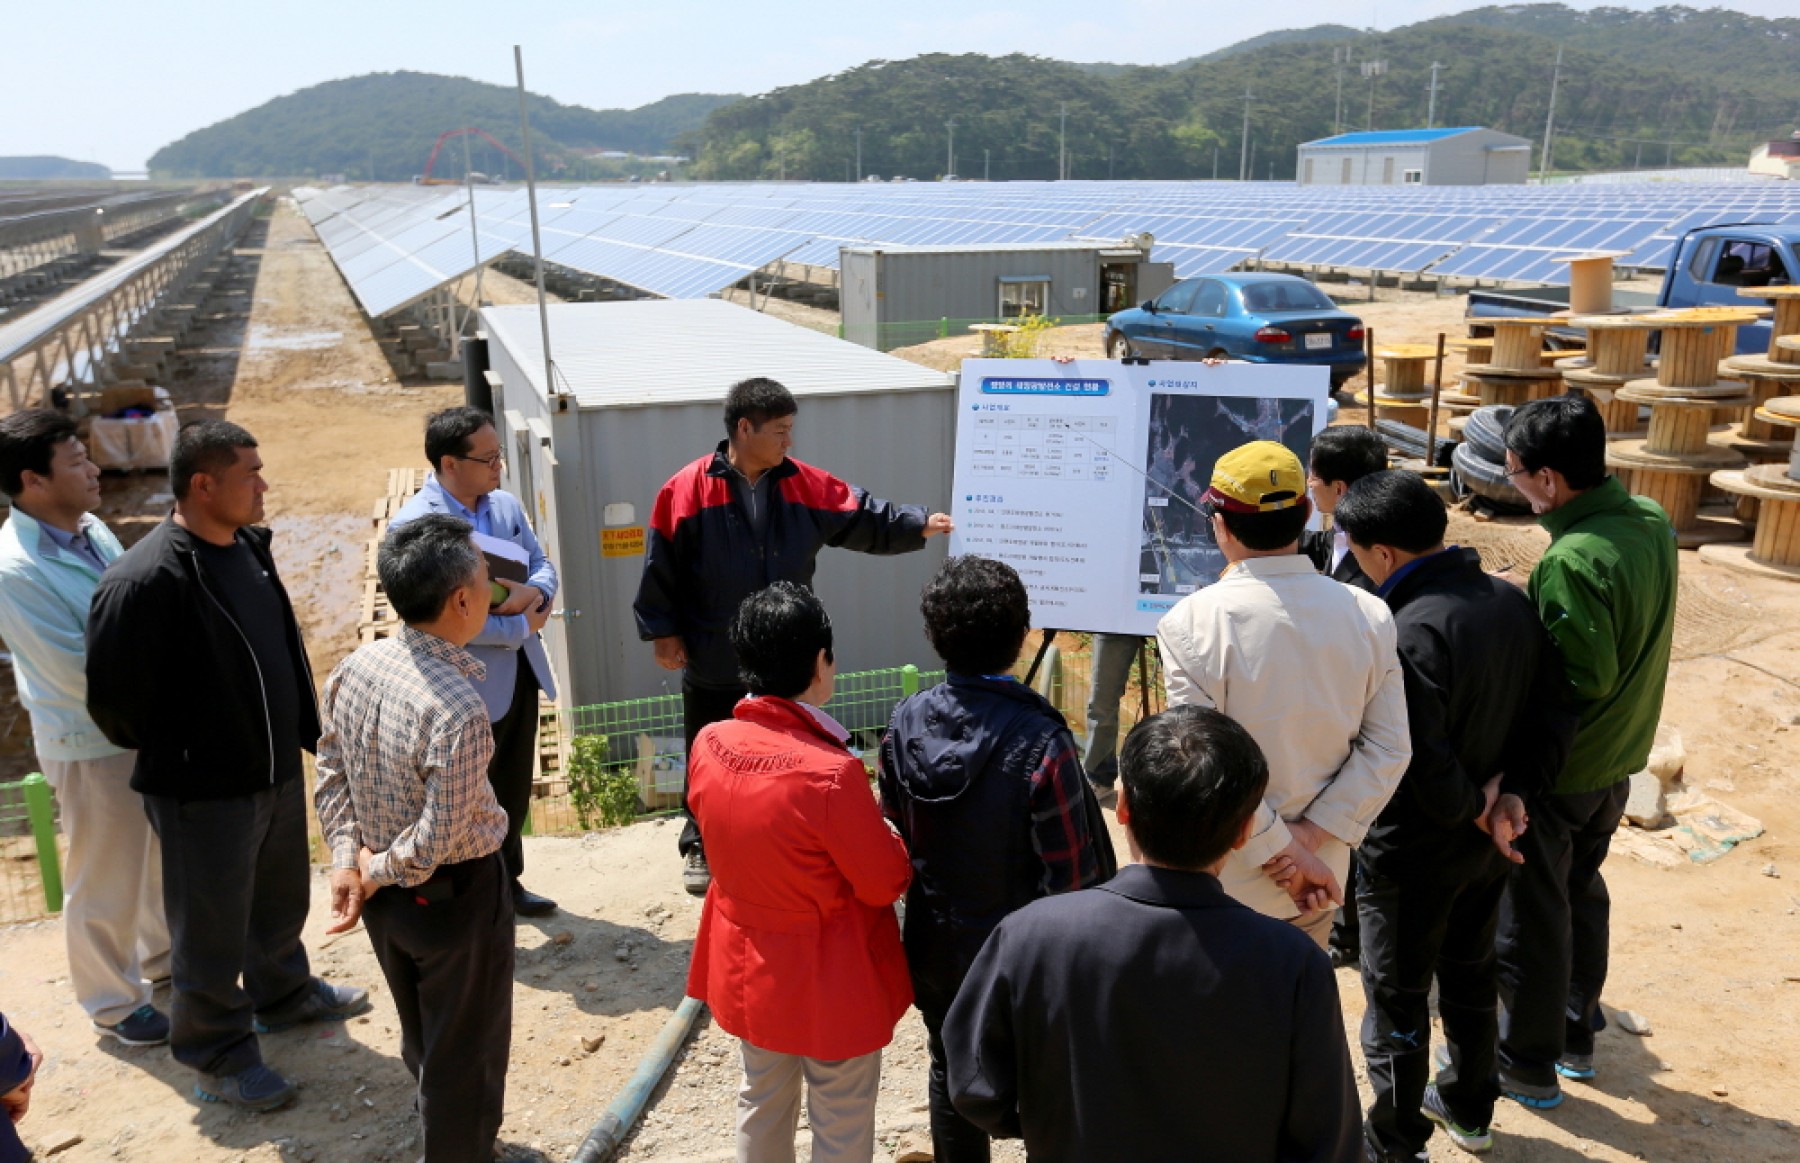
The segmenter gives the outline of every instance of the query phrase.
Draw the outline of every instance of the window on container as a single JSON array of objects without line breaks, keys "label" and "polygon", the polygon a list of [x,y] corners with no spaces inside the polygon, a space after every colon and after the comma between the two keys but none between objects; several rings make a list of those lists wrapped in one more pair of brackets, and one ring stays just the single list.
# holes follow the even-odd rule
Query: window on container
[{"label": "window on container", "polygon": [[1050,278],[1043,276],[1028,276],[1024,277],[1002,277],[999,281],[999,318],[1016,318],[1031,315],[1044,315],[1047,310],[1050,286]]},{"label": "window on container", "polygon": [[1408,169],[1403,171],[1403,184],[1420,184],[1422,181],[1422,169]]}]

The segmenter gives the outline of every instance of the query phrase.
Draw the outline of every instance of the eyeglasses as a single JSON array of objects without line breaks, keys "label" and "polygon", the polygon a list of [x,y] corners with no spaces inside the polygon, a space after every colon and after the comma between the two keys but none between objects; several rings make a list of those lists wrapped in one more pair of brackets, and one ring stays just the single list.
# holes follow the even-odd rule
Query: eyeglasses
[{"label": "eyeglasses", "polygon": [[456,459],[480,464],[491,469],[504,459],[503,453],[497,452],[485,457],[476,457],[456,455]]},{"label": "eyeglasses", "polygon": [[1509,470],[1504,475],[1509,479],[1524,475],[1532,475],[1536,470],[1526,468],[1522,468],[1517,470]]}]

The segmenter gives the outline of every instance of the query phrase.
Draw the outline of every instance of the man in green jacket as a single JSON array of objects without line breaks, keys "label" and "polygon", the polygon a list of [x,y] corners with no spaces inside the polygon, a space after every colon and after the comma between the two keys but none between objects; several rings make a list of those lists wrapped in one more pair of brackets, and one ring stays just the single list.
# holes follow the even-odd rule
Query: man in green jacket
[{"label": "man in green jacket", "polygon": [[1528,591],[1561,653],[1580,721],[1568,763],[1553,785],[1499,797],[1492,819],[1495,841],[1518,863],[1503,901],[1498,942],[1502,1012],[1499,1060],[1502,1093],[1534,1109],[1551,1109],[1563,1101],[1559,1078],[1594,1078],[1594,1035],[1607,1024],[1598,1005],[1607,970],[1610,902],[1600,870],[1627,800],[1629,776],[1646,765],[1660,715],[1670,657],[1678,577],[1676,541],[1668,516],[1654,501],[1629,495],[1619,481],[1606,475],[1604,422],[1592,401],[1573,394],[1529,403],[1516,410],[1505,433],[1508,475],[1551,534],[1552,543],[1530,577]]}]

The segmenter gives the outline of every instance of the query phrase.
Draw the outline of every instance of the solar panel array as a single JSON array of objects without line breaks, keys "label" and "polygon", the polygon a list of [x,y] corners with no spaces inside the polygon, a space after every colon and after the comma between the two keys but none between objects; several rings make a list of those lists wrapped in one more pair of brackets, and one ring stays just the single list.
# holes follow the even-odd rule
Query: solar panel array
[{"label": "solar panel array", "polygon": [[[1661,269],[1682,230],[1713,222],[1800,222],[1800,186],[1771,182],[1445,187],[1304,187],[1287,183],[1153,182],[791,184],[775,183],[664,184],[542,188],[538,195],[544,257],[552,263],[671,299],[711,296],[778,262],[834,269],[844,245],[1012,244],[1090,239],[1111,242],[1146,231],[1154,236],[1153,260],[1173,262],[1178,278],[1227,270],[1251,260],[1307,268],[1431,275],[1498,282],[1565,282],[1568,266],[1551,261],[1555,256],[1597,250],[1623,251],[1625,266]],[[459,188],[339,187],[294,193],[368,314],[391,314],[509,250],[530,252],[529,207],[523,189],[476,188],[472,239],[468,191]]]}]

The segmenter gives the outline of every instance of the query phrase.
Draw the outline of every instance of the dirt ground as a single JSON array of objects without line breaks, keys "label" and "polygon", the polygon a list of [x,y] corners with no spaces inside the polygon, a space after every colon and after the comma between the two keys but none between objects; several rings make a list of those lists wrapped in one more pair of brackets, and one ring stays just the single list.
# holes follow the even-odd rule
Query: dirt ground
[{"label": "dirt ground", "polygon": [[[1607,867],[1616,911],[1607,1004],[1645,1015],[1654,1033],[1641,1039],[1612,1028],[1600,1036],[1599,1080],[1569,1086],[1570,1102],[1545,1115],[1503,1103],[1496,1120],[1496,1161],[1800,1159],[1800,1055],[1789,1036],[1800,1011],[1800,629],[1800,589],[1723,572],[1685,552],[1677,650],[1664,719],[1686,742],[1688,783],[1761,820],[1767,832],[1713,864],[1657,867],[1618,853]],[[255,281],[240,313],[190,337],[186,372],[171,385],[190,415],[225,413],[261,438],[277,548],[321,677],[354,642],[359,575],[372,501],[384,491],[386,468],[417,462],[423,413],[458,399],[458,387],[397,384],[327,256],[289,205],[240,250],[241,270]],[[29,1143],[71,1161],[111,1159],[180,1162],[413,1160],[419,1148],[393,1011],[363,932],[324,942],[324,879],[317,876],[308,945],[322,975],[374,987],[375,1012],[349,1023],[266,1038],[268,1059],[305,1086],[292,1109],[257,1117],[199,1104],[164,1048],[128,1049],[97,1041],[69,993],[60,920],[0,928],[0,1004],[49,1054],[24,1133]],[[559,915],[520,925],[506,1139],[515,1157],[569,1158],[679,1001],[699,905],[680,891],[673,823],[650,822],[593,836],[528,839],[529,883],[563,902]],[[703,1018],[619,1158],[671,1161],[729,1160],[736,1065],[734,1042]],[[925,1129],[923,1029],[909,1013],[887,1054],[879,1117],[880,1158]],[[1384,342],[1432,341],[1440,330],[1460,335],[1460,300],[1382,291],[1382,300],[1356,308]],[[104,516],[132,537],[167,510],[166,482],[155,475],[110,481]],[[1476,523],[1458,516],[1454,537],[1481,548],[1490,565],[1531,563],[1543,539],[1528,523]],[[1099,355],[1098,327],[1053,332],[1047,352]],[[973,353],[974,340],[948,340],[900,353],[940,367]],[[1363,999],[1353,971],[1338,973],[1353,1061]],[[490,276],[486,297],[505,302],[523,290]],[[1462,1158],[1439,1137],[1432,1160]],[[1011,1143],[996,1158],[1023,1158]]]}]

